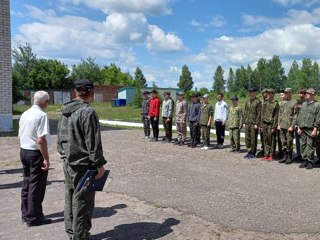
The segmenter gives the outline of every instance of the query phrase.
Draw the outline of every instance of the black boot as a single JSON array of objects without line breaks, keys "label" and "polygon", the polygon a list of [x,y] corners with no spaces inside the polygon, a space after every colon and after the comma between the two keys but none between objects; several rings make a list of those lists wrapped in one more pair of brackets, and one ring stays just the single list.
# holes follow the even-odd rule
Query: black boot
[{"label": "black boot", "polygon": [[285,151],[283,157],[280,161],[279,159],[279,163],[285,163],[287,161],[288,157],[288,153],[286,152]]},{"label": "black boot", "polygon": [[286,159],[285,164],[292,164],[293,162],[292,152],[293,151],[289,152],[287,160]]},{"label": "black boot", "polygon": [[303,160],[301,155],[298,155],[294,158],[292,159],[297,162],[301,162]]}]

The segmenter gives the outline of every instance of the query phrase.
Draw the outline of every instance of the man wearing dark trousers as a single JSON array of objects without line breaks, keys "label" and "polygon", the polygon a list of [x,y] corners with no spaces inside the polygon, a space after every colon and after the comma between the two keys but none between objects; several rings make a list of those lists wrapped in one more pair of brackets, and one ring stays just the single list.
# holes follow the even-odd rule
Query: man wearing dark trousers
[{"label": "man wearing dark trousers", "polygon": [[201,105],[198,101],[198,96],[199,95],[195,94],[192,97],[192,102],[189,107],[188,110],[188,118],[190,131],[191,141],[191,145],[190,143],[189,147],[195,148],[197,144],[197,141],[199,132],[200,124],[199,126],[200,120]]},{"label": "man wearing dark trousers", "polygon": [[151,100],[150,101],[150,106],[149,110],[148,117],[150,120],[153,132],[153,138],[150,140],[153,141],[158,141],[159,133],[159,123],[160,105],[160,101],[158,97],[157,92],[156,90],[152,90],[151,94],[152,96]]},{"label": "man wearing dark trousers", "polygon": [[49,96],[47,92],[43,91],[37,91],[33,98],[33,106],[22,114],[19,124],[20,156],[23,168],[23,179],[21,195],[21,201],[22,221],[26,222],[28,227],[52,223],[51,219],[44,218],[42,203],[44,199],[46,187],[48,171],[50,165],[48,151],[48,145],[50,145],[50,138],[49,123],[47,115],[43,110],[48,106]]},{"label": "man wearing dark trousers", "polygon": [[226,102],[224,102],[223,97],[224,97],[223,93],[218,93],[217,98],[218,101],[217,102],[215,106],[215,110],[214,117],[216,131],[217,139],[217,148],[223,148],[224,139],[225,135],[225,128],[228,112],[228,106]]}]

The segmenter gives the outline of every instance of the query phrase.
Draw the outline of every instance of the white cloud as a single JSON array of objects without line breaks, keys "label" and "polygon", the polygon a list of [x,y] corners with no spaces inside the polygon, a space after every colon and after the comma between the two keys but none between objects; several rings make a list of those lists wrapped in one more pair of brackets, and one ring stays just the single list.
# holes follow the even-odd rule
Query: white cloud
[{"label": "white cloud", "polygon": [[194,27],[199,31],[202,32],[208,30],[208,29],[213,27],[216,28],[220,28],[226,25],[227,23],[223,16],[219,15],[216,15],[211,18],[210,22],[204,23],[200,22],[196,20],[195,19],[191,20],[190,25]]},{"label": "white cloud", "polygon": [[147,49],[153,52],[174,52],[183,51],[185,48],[183,42],[179,37],[172,33],[165,34],[163,30],[158,27],[154,25],[149,25],[149,29],[150,33],[148,37],[147,38],[146,45]]},{"label": "white cloud", "polygon": [[171,10],[168,5],[172,1],[170,0],[115,0],[63,0],[63,2],[71,2],[76,5],[83,4],[93,9],[102,10],[108,13],[115,13],[113,12],[122,13],[143,13],[149,15],[157,15],[170,14]]},{"label": "white cloud", "polygon": [[319,3],[319,0],[273,0],[274,2],[283,6],[287,6],[300,4],[305,6],[309,7],[315,4]]}]

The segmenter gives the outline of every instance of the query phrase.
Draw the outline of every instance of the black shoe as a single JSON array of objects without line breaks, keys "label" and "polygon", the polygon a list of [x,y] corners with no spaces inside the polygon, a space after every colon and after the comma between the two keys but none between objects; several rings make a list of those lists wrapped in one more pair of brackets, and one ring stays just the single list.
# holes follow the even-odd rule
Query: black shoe
[{"label": "black shoe", "polygon": [[183,146],[185,144],[184,141],[181,141],[179,144],[179,146]]},{"label": "black shoe", "polygon": [[286,155],[285,153],[283,157],[280,161],[279,159],[279,163],[285,163],[287,161],[288,157],[287,153]]},{"label": "black shoe", "polygon": [[256,155],[256,158],[260,158],[264,156],[264,150],[260,150]]},{"label": "black shoe", "polygon": [[162,137],[162,141],[165,141],[166,140],[165,136],[163,139]]},{"label": "black shoe", "polygon": [[156,137],[153,138],[149,141],[153,142],[157,142],[158,140],[158,138],[154,138]]},{"label": "black shoe", "polygon": [[312,162],[308,162],[306,168],[307,169],[313,169],[313,165]]},{"label": "black shoe", "polygon": [[299,168],[306,168],[308,165],[308,163],[305,159],[299,166]]},{"label": "black shoe", "polygon": [[179,145],[180,144],[180,140],[179,142],[178,140],[173,143],[175,145]]},{"label": "black shoe", "polygon": [[40,221],[33,222],[31,223],[27,223],[27,227],[38,226],[43,225],[50,224],[52,223],[52,219],[48,219],[44,218]]},{"label": "black shoe", "polygon": [[302,155],[298,155],[294,158],[292,159],[295,161],[302,161],[303,160],[301,156]]},{"label": "black shoe", "polygon": [[292,154],[289,154],[287,159],[285,163],[286,164],[288,165],[293,163],[293,161]]},{"label": "black shoe", "polygon": [[236,152],[238,150],[234,149],[232,149],[228,152]]}]

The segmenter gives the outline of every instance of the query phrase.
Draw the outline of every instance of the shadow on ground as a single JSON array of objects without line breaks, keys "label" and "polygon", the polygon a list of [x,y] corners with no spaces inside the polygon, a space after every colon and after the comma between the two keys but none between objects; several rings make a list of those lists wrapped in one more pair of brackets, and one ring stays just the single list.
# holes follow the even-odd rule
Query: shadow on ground
[{"label": "shadow on ground", "polygon": [[163,223],[149,222],[141,222],[128,224],[124,224],[116,226],[113,230],[111,230],[98,234],[92,236],[92,239],[99,240],[105,239],[112,240],[147,240],[158,239],[167,235],[173,232],[172,226],[180,224],[180,220],[172,218],[167,218]]},{"label": "shadow on ground", "polygon": [[[95,207],[94,210],[93,214],[93,218],[99,218],[110,217],[117,213],[117,210],[127,208],[127,205],[125,204],[118,204],[113,206],[104,208],[102,207]],[[62,222],[64,221],[64,212],[62,211],[60,212],[54,213],[47,215],[46,214],[46,218],[52,218],[53,223]]]}]

